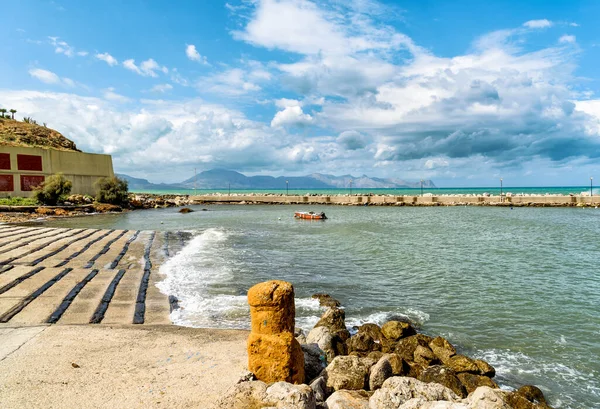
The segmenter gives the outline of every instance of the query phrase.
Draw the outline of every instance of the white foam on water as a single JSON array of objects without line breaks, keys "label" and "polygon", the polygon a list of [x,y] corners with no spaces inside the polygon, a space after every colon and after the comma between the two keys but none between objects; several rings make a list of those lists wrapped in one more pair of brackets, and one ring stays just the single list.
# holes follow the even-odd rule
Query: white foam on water
[{"label": "white foam on water", "polygon": [[364,316],[357,316],[355,317],[346,315],[346,323],[347,327],[359,326],[368,323],[374,323],[380,326],[394,317],[400,316],[420,326],[421,326],[431,317],[427,313],[416,309],[408,308],[409,309],[383,312],[377,312]]}]

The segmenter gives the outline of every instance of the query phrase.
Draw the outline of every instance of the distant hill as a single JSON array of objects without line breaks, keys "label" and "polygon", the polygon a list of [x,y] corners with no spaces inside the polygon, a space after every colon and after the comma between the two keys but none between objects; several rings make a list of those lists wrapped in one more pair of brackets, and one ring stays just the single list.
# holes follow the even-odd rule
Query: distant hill
[{"label": "distant hill", "polygon": [[33,123],[28,123],[6,118],[0,118],[0,146],[18,146],[33,147],[50,148],[68,151],[79,151],[74,142],[65,137],[60,133],[50,128]]},{"label": "distant hill", "polygon": [[[195,189],[225,189],[229,187],[233,189],[285,189],[288,180],[290,189],[313,189],[346,188],[350,187],[350,181],[353,188],[415,188],[420,187],[420,182],[410,182],[399,179],[393,179],[371,178],[365,175],[358,177],[354,177],[350,175],[341,176],[325,175],[317,173],[299,177],[246,176],[238,172],[219,169],[213,169],[201,173],[179,183],[162,184],[154,184],[145,179],[134,178],[127,175],[117,175],[128,181],[130,190],[158,190]],[[425,180],[422,185],[427,188],[436,188],[432,180]]]}]

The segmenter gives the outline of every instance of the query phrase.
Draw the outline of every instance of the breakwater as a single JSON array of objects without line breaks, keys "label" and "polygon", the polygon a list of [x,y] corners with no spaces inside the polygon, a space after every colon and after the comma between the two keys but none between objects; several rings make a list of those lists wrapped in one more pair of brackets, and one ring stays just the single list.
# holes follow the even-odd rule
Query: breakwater
[{"label": "breakwater", "polygon": [[190,202],[199,204],[203,203],[212,204],[269,204],[278,205],[287,204],[322,205],[375,206],[474,206],[556,207],[597,206],[600,202],[600,196],[568,195],[444,195],[437,196],[430,194],[420,196],[368,195],[292,195],[270,194],[211,194],[190,196]]}]

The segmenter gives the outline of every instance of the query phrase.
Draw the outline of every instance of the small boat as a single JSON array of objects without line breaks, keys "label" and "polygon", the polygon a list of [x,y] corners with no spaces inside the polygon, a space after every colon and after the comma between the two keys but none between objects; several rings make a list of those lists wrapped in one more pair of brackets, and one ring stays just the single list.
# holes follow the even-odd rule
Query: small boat
[{"label": "small boat", "polygon": [[327,219],[327,218],[324,212],[319,213],[311,212],[313,211],[309,212],[295,212],[294,217],[298,219],[319,220],[323,220]]}]

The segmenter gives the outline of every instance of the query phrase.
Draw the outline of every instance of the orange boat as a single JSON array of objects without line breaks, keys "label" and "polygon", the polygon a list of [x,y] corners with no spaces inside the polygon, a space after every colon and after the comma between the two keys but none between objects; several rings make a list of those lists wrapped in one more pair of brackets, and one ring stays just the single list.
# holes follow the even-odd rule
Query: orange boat
[{"label": "orange boat", "polygon": [[313,211],[309,212],[295,212],[294,217],[298,219],[319,220],[323,220],[327,219],[327,218],[324,212],[319,213],[311,212]]}]

